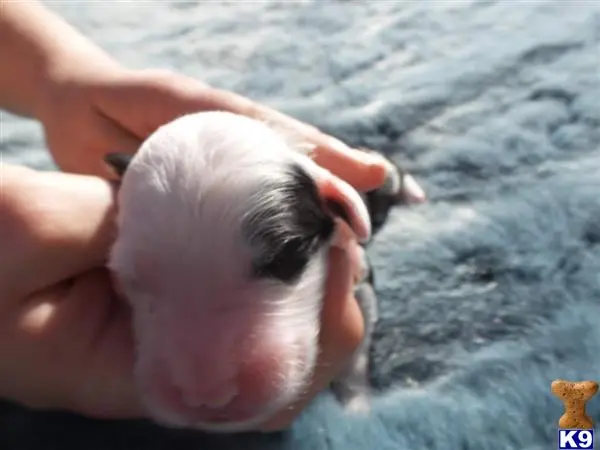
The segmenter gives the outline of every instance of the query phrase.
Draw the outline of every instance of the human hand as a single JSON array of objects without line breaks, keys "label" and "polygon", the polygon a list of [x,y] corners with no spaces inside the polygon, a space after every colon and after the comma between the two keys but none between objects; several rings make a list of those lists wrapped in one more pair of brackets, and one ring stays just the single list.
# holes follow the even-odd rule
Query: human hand
[{"label": "human hand", "polygon": [[[196,80],[174,73],[154,70],[136,71],[124,69],[109,59],[95,58],[93,65],[63,58],[48,70],[35,114],[43,123],[49,147],[59,167],[70,172],[111,177],[102,160],[105,154],[114,151],[135,153],[144,139],[160,126],[183,114],[203,110],[225,110],[269,121],[291,130],[300,137],[316,146],[313,155],[316,162],[360,190],[369,190],[380,186],[385,178],[386,166],[380,159],[350,148],[314,128],[238,95],[211,87]],[[337,250],[332,250],[328,287],[322,319],[320,342],[320,360],[309,392],[267,424],[267,429],[286,427],[311,399],[335,378],[362,338],[363,332],[362,315],[352,295],[352,281],[350,264],[346,255]],[[79,400],[75,409],[94,415],[99,411],[108,416],[120,415],[120,408],[114,409],[103,380],[111,377],[96,378],[96,372],[83,376],[91,379],[90,384],[101,383],[95,392],[89,388],[81,400],[81,394],[74,394]],[[106,303],[107,292],[113,295],[104,270],[99,266],[94,269],[98,273],[96,283],[103,286],[105,294],[102,301]],[[132,391],[130,373],[124,374],[122,366],[119,372],[113,368],[111,373],[116,377],[122,376]],[[107,350],[101,361],[112,361]],[[85,209],[80,203],[81,210],[71,213],[80,216]],[[86,273],[91,269],[81,267],[77,273]],[[90,359],[95,353],[90,351],[82,355]],[[127,414],[138,410],[137,400],[133,409],[127,410]],[[130,390],[123,399],[132,399]],[[127,400],[128,404],[133,407],[134,400]],[[114,339],[107,335],[106,340]]]},{"label": "human hand", "polygon": [[265,120],[289,130],[310,144],[316,146],[313,153],[316,162],[360,190],[369,190],[380,186],[384,182],[386,167],[380,158],[350,148],[338,140],[321,132],[315,128],[237,94],[215,88],[183,75],[162,70],[129,70],[106,63],[100,68],[89,69],[84,66],[51,71],[46,79],[37,114],[44,126],[49,147],[59,167],[66,171],[111,177],[103,162],[104,155],[111,152],[135,153],[143,140],[160,126],[184,114],[207,110],[223,110]]},{"label": "human hand", "polygon": [[[61,408],[99,417],[136,417],[143,414],[136,397],[131,373],[133,352],[128,308],[116,299],[103,264],[111,241],[111,226],[114,218],[113,187],[99,178],[53,173],[43,174],[4,166],[0,220],[5,252],[0,254],[0,395],[40,408]],[[49,147],[59,167],[68,172],[107,176],[102,160],[106,152],[135,152],[143,140],[156,128],[182,114],[203,110],[220,109],[259,118],[295,130],[298,136],[315,145],[314,157],[316,162],[360,190],[374,189],[384,183],[386,164],[349,149],[314,128],[230,92],[218,90],[190,78],[168,72],[126,70],[58,18],[20,2],[12,2],[12,16],[2,25],[10,37],[9,56],[16,54],[19,69],[8,77],[9,104],[43,122]],[[348,257],[336,250],[332,254],[320,339],[321,352],[310,393],[270,423],[270,428],[286,426],[308,401],[334,378],[363,335],[362,316],[351,294],[352,277]]]},{"label": "human hand", "polygon": [[[130,312],[126,304],[118,300],[103,264],[112,240],[115,209],[115,185],[96,177],[52,172],[40,172],[6,165],[2,168],[3,188],[0,206],[0,233],[3,237],[4,252],[0,253],[0,396],[40,409],[64,409],[99,418],[123,418],[144,417],[145,413],[138,400],[132,372],[134,356]],[[322,316],[319,359],[312,383],[306,395],[272,418],[262,429],[272,430],[287,427],[317,393],[323,390],[340,371],[364,336],[362,315],[352,295],[353,273],[349,258],[336,248],[331,254],[330,272]]]}]

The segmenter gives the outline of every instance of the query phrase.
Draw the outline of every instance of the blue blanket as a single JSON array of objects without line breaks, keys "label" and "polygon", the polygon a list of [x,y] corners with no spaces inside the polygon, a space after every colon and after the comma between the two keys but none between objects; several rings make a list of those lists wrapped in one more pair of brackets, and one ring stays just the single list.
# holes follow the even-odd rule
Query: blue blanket
[{"label": "blue blanket", "polygon": [[[209,436],[198,433],[168,431],[144,422],[100,422],[58,413],[35,413],[4,404],[0,410],[0,448],[11,450],[226,449],[303,450],[545,450],[556,447],[557,422],[563,406],[549,391],[553,378],[600,380],[600,2],[588,1],[430,1],[204,3],[176,1],[144,3],[51,2],[51,6],[130,67],[168,67],[250,96],[314,124],[352,144],[380,149],[411,171],[427,190],[431,200],[426,206],[396,210],[370,250],[375,268],[382,311],[372,351],[372,382],[377,392],[372,416],[364,418],[348,417],[328,392],[321,394],[289,432],[271,435]],[[38,125],[4,115],[2,151],[6,161],[51,168]],[[588,404],[588,413],[600,423],[600,394]]]}]

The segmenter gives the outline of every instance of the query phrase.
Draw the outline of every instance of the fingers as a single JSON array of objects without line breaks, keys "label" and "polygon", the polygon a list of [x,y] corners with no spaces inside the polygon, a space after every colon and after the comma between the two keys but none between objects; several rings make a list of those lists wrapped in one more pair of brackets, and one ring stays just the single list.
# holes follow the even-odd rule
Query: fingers
[{"label": "fingers", "polygon": [[[337,139],[327,135],[314,127],[273,109],[232,92],[216,89],[212,89],[209,100],[213,109],[223,109],[258,119],[276,123],[285,128],[292,130],[315,147],[312,153],[315,162],[346,181],[357,189],[363,191],[374,189],[382,185],[385,179],[387,169],[381,159],[349,147]],[[193,97],[195,93],[190,89],[188,96]]]},{"label": "fingers", "polygon": [[7,298],[22,297],[104,263],[112,237],[114,217],[114,189],[110,183],[100,178],[56,172],[42,172],[21,169],[5,165],[2,169],[2,195],[0,201],[0,227],[4,248],[0,255],[0,291],[11,294]]},{"label": "fingers", "polygon": [[306,393],[295,404],[284,410],[260,428],[264,431],[272,431],[281,429],[290,425],[296,417],[318,393],[327,388],[331,382],[343,369],[362,340],[364,335],[364,323],[360,309],[352,294],[353,290],[353,278],[350,260],[342,250],[333,247],[330,253],[330,268],[324,303],[321,318],[321,328],[319,340],[320,350],[316,368],[311,385]]},{"label": "fingers", "polygon": [[207,93],[212,89],[196,80],[163,70],[147,70],[139,71],[124,71],[119,78],[90,88],[90,94],[93,102],[104,115],[117,122],[142,142],[159,127],[183,115],[204,110],[214,109]]},{"label": "fingers", "polygon": [[110,152],[120,152],[134,154],[141,144],[141,140],[125,130],[117,123],[105,117],[98,112],[94,112],[79,124],[73,122],[70,126],[76,127],[80,126],[79,132],[72,135],[66,133],[64,127],[47,128],[47,141],[54,160],[61,169],[66,172],[98,176],[114,180],[119,179],[104,162],[104,156]]},{"label": "fingers", "polygon": [[124,128],[130,130],[143,140],[158,127],[182,115],[200,111],[223,110],[275,123],[298,134],[299,137],[316,146],[313,152],[315,161],[352,185],[359,190],[370,190],[381,186],[384,182],[386,174],[386,166],[381,159],[350,148],[338,140],[321,132],[316,128],[266,106],[232,92],[213,88],[192,78],[163,71],[144,71],[130,73],[121,82],[105,86],[95,94],[95,102],[111,117],[119,118]]},{"label": "fingers", "polygon": [[71,409],[76,412],[99,418],[119,419],[126,418],[138,418],[146,415],[140,401],[134,379],[134,341],[131,324],[131,313],[126,303],[118,301],[112,289],[107,270],[97,269],[79,277],[72,287],[69,297],[64,303],[70,303],[70,312],[64,315],[70,317],[73,323],[66,323],[59,328],[66,330],[70,330],[75,338],[79,339],[81,351],[79,361],[74,356],[72,369],[64,374],[76,377],[74,381],[79,380],[78,389],[71,387],[73,391]]},{"label": "fingers", "polygon": [[138,399],[133,377],[134,347],[131,332],[131,319],[126,304],[116,301],[105,269],[96,269],[80,275],[68,283],[60,283],[35,293],[7,313],[0,315],[0,353],[13,355],[8,360],[0,359],[0,395],[35,408],[49,409],[64,409],[99,418],[121,418],[140,417],[144,415]]},{"label": "fingers", "polygon": [[330,369],[321,378],[327,385],[336,373],[349,359],[364,337],[364,325],[361,311],[353,295],[354,281],[354,270],[351,260],[346,252],[333,247],[330,251],[330,264],[321,319],[321,327],[319,340],[321,348],[319,367]]},{"label": "fingers", "polygon": [[103,151],[100,152],[100,157],[95,162],[96,169],[89,174],[100,176],[113,180],[117,180],[121,177],[109,167],[104,160],[106,154],[112,152],[116,152],[128,154],[132,154],[136,153],[143,141],[122,126],[117,121],[107,118],[100,112],[98,111],[94,131],[98,135],[94,137],[93,145],[98,145]]},{"label": "fingers", "polygon": [[314,145],[313,158],[319,165],[327,169],[359,190],[365,191],[374,189],[384,184],[387,167],[381,159],[349,147],[337,139],[322,132],[314,126],[309,125],[280,112],[229,91],[213,89],[211,97],[215,109],[221,108],[236,113],[259,119],[277,123],[283,127],[292,130],[308,142]]}]

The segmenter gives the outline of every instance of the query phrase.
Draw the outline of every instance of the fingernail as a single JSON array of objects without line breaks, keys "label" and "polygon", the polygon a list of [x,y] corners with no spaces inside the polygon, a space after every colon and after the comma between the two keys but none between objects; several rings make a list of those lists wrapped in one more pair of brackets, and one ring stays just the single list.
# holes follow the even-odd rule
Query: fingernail
[{"label": "fingernail", "polygon": [[424,191],[410,174],[405,174],[404,179],[403,194],[408,201],[414,203],[421,203],[426,201],[426,195]]},{"label": "fingernail", "polygon": [[363,162],[371,166],[376,166],[379,168],[383,168],[387,171],[390,167],[390,165],[386,158],[374,151],[368,151],[357,149],[351,149],[354,154]]},{"label": "fingernail", "polygon": [[336,151],[342,152],[346,152],[350,150],[351,150],[350,147],[338,139],[333,137],[329,137],[327,144],[329,147]]},{"label": "fingernail", "polygon": [[332,149],[341,153],[351,153],[358,159],[362,162],[368,165],[372,165],[380,167],[388,167],[385,158],[384,158],[373,151],[366,151],[357,149],[351,147],[334,137],[330,137],[328,142],[328,146]]}]

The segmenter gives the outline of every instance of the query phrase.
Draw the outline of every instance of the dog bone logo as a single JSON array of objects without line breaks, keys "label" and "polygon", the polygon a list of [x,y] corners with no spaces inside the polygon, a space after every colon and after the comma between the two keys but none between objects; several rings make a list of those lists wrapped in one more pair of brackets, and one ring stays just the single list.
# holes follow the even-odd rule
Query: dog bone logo
[{"label": "dog bone logo", "polygon": [[562,401],[564,406],[564,413],[560,418],[558,424],[560,429],[593,429],[594,423],[590,416],[586,415],[586,403],[598,392],[599,384],[593,381],[587,381],[575,382],[558,379],[552,382],[551,387],[551,392]]}]

